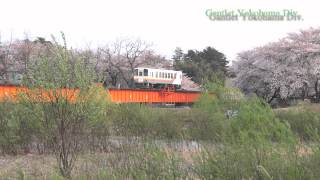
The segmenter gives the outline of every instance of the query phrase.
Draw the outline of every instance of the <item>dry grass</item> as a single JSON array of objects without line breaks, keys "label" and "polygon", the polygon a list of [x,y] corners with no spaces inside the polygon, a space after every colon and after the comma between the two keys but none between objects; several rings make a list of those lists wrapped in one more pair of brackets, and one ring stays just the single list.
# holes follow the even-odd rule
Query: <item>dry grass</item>
[{"label": "dry grass", "polygon": [[275,112],[286,111],[291,111],[289,110],[298,111],[305,109],[312,110],[310,111],[316,112],[320,112],[320,104],[314,103],[307,103],[304,102],[300,103],[298,105],[289,107],[281,108],[274,109]]},{"label": "dry grass", "polygon": [[[37,179],[46,180],[59,175],[59,172],[55,157],[53,155],[25,154],[27,155],[7,156],[0,156],[0,179],[21,179],[21,176],[28,177],[32,177],[32,179]],[[111,170],[113,166],[119,166],[122,160],[126,158],[127,154],[120,152],[114,153],[98,153],[90,154],[92,153],[81,154],[73,170],[73,177],[81,177],[86,179],[90,179],[102,171],[107,171]],[[172,149],[165,146],[164,151],[167,153],[172,153],[172,155],[181,157],[186,165],[190,165],[194,163],[193,157],[199,155],[200,151],[193,149],[180,151],[182,150]]]},{"label": "dry grass", "polygon": [[18,175],[22,173],[29,176],[38,177],[42,179],[48,179],[48,178],[53,176],[55,172],[54,168],[55,164],[55,158],[49,155],[40,155],[26,154],[28,155],[8,156],[4,156],[0,157],[0,178],[3,179],[4,177],[9,178],[17,179],[20,175]]}]

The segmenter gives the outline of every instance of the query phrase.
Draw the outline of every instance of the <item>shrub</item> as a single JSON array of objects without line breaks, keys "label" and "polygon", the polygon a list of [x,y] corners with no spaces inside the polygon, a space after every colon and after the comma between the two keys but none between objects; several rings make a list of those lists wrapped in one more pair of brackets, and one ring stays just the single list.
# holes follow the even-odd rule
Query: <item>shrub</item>
[{"label": "shrub", "polygon": [[270,106],[262,100],[255,97],[252,97],[241,102],[238,108],[237,116],[231,119],[231,131],[230,131],[232,139],[233,139],[239,142],[250,143],[257,144],[267,142],[290,142],[290,143],[294,142],[294,137],[288,125],[276,118],[274,113]]},{"label": "shrub", "polygon": [[114,117],[113,122],[114,128],[116,131],[117,135],[129,137],[135,136],[138,137],[146,137],[149,133],[150,135],[150,121],[151,123],[153,117],[150,111],[150,107],[144,106],[146,105],[132,104],[120,104],[117,108],[113,117]]},{"label": "shrub", "polygon": [[20,137],[18,133],[19,129],[19,123],[16,116],[15,111],[15,107],[13,103],[9,101],[5,101],[0,103],[0,144],[2,152],[3,153],[16,154],[18,149],[17,147],[21,137]]},{"label": "shrub", "polygon": [[187,117],[189,113],[188,112],[184,110],[180,110],[176,111],[176,110],[159,109],[159,110],[155,109],[151,109],[153,118],[152,116],[151,129],[152,137],[158,139],[169,139],[167,140],[181,139],[184,137],[185,133],[183,129],[183,126],[185,122],[185,118]]},{"label": "shrub", "polygon": [[57,159],[59,169],[63,177],[70,178],[72,170],[78,155],[82,149],[81,141],[86,136],[87,128],[90,128],[89,122],[99,119],[106,115],[106,106],[107,98],[106,91],[102,88],[97,87],[94,83],[95,78],[93,68],[85,63],[84,58],[73,53],[67,49],[64,35],[62,34],[64,44],[60,45],[54,38],[54,43],[50,48],[49,53],[32,60],[32,68],[29,69],[24,78],[23,84],[29,88],[29,92],[21,94],[21,101],[26,109],[30,112],[35,115],[35,118],[42,130],[40,136],[44,137],[45,141],[50,144]]},{"label": "shrub", "polygon": [[320,135],[319,128],[320,130],[320,113],[311,111],[311,110],[304,108],[300,109],[292,110],[281,111],[277,111],[276,115],[282,122],[286,122],[290,125],[291,129],[297,136],[301,140],[305,141],[316,140],[315,137]]}]

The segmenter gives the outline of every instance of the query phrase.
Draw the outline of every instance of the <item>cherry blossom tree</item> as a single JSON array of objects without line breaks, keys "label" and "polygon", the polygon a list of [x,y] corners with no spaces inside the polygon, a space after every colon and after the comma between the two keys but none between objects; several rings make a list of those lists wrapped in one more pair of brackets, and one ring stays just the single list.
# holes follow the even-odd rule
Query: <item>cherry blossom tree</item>
[{"label": "cherry blossom tree", "polygon": [[269,102],[276,98],[286,99],[294,97],[297,98],[303,98],[313,96],[315,96],[317,100],[320,100],[320,29],[311,29],[301,31],[297,33],[291,33],[286,37],[276,42],[270,43],[260,47],[255,48],[251,50],[242,52],[238,54],[238,61],[233,64],[233,69],[237,75],[233,83],[247,94],[254,93],[263,98]]}]

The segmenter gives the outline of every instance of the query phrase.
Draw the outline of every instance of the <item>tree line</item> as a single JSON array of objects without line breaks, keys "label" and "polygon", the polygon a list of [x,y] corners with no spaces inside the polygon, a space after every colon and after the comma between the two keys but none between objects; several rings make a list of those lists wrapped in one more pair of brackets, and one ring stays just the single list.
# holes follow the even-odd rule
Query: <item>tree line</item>
[{"label": "tree line", "polygon": [[[116,87],[120,86],[125,87],[133,87],[132,75],[135,68],[142,65],[147,66],[166,66],[167,62],[163,56],[156,54],[152,48],[150,43],[137,39],[122,38],[115,41],[115,42],[93,49],[88,48],[86,49],[68,49],[75,55],[81,56],[85,59],[86,65],[92,65],[97,76],[101,82],[110,87]],[[41,37],[39,37],[34,40],[27,38],[23,40],[13,40],[6,42],[0,42],[0,82],[3,84],[20,84],[22,77],[33,65],[29,61],[35,59],[41,56],[45,56],[50,55],[50,51],[54,46],[52,41],[49,41]]]},{"label": "tree line", "polygon": [[[192,50],[188,50],[186,54],[179,47],[175,51],[171,61],[153,51],[151,43],[139,39],[127,38],[119,38],[113,42],[101,46],[95,49],[85,48],[87,49],[69,49],[73,53],[85,58],[86,65],[92,65],[97,76],[104,85],[110,87],[134,87],[132,76],[134,69],[141,66],[145,67],[158,68],[181,70],[195,82],[199,85],[203,85],[205,82],[210,81],[217,77],[224,79],[227,71],[227,61],[225,55],[212,47],[208,47],[202,51]],[[21,81],[23,75],[27,72],[28,68],[32,68],[30,60],[49,54],[53,46],[53,42],[41,37],[37,37],[34,41],[27,38],[23,40],[12,40],[5,42],[0,42],[0,83],[5,84],[13,84],[18,85]],[[184,82],[186,87],[193,82],[189,82],[187,77]]]}]

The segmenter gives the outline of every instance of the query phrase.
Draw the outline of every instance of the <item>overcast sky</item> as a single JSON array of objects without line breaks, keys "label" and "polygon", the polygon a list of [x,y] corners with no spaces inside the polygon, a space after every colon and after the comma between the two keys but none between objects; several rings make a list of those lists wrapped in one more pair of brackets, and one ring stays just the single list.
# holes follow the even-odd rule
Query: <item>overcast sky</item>
[{"label": "overcast sky", "polygon": [[[212,46],[225,54],[229,60],[234,60],[238,52],[262,45],[268,42],[275,41],[289,33],[312,27],[318,28],[320,24],[320,17],[318,1],[298,0],[268,0],[262,1],[250,0],[180,0],[161,0],[157,1],[147,0],[109,0],[19,0],[0,0],[1,4],[0,15],[0,32],[2,41],[11,37],[22,38],[27,34],[31,37],[41,36],[50,39],[50,34],[59,35],[60,30],[66,34],[69,45],[76,48],[83,48],[89,46],[93,48],[115,40],[120,37],[135,37],[153,43],[155,51],[170,59],[175,48],[180,46],[183,50],[192,49],[201,50],[207,46]],[[250,21],[210,21],[205,14],[206,9],[225,10],[249,9],[271,11],[289,9],[297,11],[302,15],[303,21],[278,21],[270,22],[266,21],[260,22]]]}]

